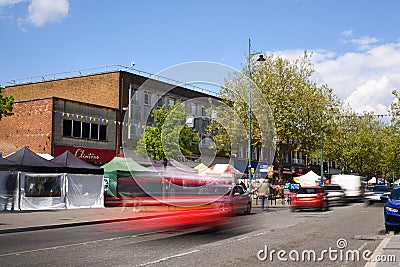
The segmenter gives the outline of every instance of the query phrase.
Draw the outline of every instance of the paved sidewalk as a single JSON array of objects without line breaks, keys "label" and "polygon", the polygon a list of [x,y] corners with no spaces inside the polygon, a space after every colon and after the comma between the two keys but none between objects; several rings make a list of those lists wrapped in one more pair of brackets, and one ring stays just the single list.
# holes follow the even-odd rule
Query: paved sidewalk
[{"label": "paved sidewalk", "polygon": [[394,235],[393,232],[389,232],[376,249],[371,257],[372,261],[366,264],[365,267],[373,267],[400,266],[400,235]]}]

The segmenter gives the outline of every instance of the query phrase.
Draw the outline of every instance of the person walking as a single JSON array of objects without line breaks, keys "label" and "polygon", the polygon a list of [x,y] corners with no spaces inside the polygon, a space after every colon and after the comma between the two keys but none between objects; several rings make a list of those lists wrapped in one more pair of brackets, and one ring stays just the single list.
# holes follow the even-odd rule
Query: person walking
[{"label": "person walking", "polygon": [[[268,179],[266,177],[256,190],[257,191],[259,196],[261,196],[261,208],[262,210],[266,210],[268,209],[268,201],[269,195],[271,191],[271,186]],[[265,203],[266,205],[266,209],[265,208]]]}]

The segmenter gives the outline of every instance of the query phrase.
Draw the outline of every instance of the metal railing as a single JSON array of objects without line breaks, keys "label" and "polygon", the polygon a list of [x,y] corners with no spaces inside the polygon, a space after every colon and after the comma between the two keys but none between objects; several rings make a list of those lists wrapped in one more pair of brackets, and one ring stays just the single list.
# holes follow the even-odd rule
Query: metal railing
[{"label": "metal railing", "polygon": [[55,73],[29,77],[15,79],[8,82],[5,84],[10,86],[17,85],[35,83],[70,78],[86,76],[117,71],[124,71],[132,73],[144,77],[161,82],[181,87],[199,92],[210,95],[217,96],[217,92],[202,88],[198,86],[181,82],[176,80],[148,72],[121,65],[111,65],[105,66],[71,71]]}]

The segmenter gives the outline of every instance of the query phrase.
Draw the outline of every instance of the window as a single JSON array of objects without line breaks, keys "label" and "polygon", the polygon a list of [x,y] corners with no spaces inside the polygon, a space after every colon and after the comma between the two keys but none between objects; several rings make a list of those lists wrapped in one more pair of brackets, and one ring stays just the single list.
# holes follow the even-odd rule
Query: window
[{"label": "window", "polygon": [[191,114],[196,115],[197,111],[197,104],[193,103],[192,102],[191,110]]},{"label": "window", "polygon": [[100,139],[97,137],[99,136],[98,131],[98,126],[97,124],[93,124],[92,122],[91,127],[91,139],[96,140]]},{"label": "window", "polygon": [[176,100],[173,98],[169,98],[169,105],[175,105]]},{"label": "window", "polygon": [[96,140],[107,141],[107,125],[100,125],[95,123],[91,123],[79,121],[67,120],[63,120],[63,136],[68,137]]},{"label": "window", "polygon": [[203,105],[201,108],[201,116],[206,116],[206,109]]},{"label": "window", "polygon": [[313,194],[317,193],[317,192],[316,188],[300,188],[297,192],[297,194]]},{"label": "window", "polygon": [[72,120],[63,120],[63,136],[72,136]]},{"label": "window", "polygon": [[26,174],[25,179],[25,196],[32,197],[61,197],[61,175],[34,175]]},{"label": "window", "polygon": [[73,137],[79,137],[77,138],[81,137],[81,122],[79,121],[73,121],[72,126],[73,124]]},{"label": "window", "polygon": [[151,94],[148,92],[144,92],[144,105],[150,106],[151,104]]},{"label": "window", "polygon": [[100,125],[99,134],[99,140],[106,141],[107,139],[107,126],[105,125]]},{"label": "window", "polygon": [[82,122],[82,138],[84,138],[89,139],[90,137],[90,123],[84,122]]}]

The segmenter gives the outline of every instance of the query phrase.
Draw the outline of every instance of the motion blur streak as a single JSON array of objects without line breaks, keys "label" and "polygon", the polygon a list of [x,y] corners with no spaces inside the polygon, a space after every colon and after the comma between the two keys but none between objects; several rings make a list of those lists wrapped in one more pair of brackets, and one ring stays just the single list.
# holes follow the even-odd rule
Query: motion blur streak
[{"label": "motion blur streak", "polygon": [[[210,205],[206,207],[190,207],[184,208],[180,207],[176,210],[166,210],[153,217],[146,219],[124,221],[122,227],[108,229],[103,231],[112,232],[121,232],[125,231],[127,232],[131,231],[135,232],[166,231],[178,231],[200,229],[209,229],[223,226],[227,226],[232,223],[231,214],[227,209],[222,210],[218,208],[215,208]],[[173,206],[168,208],[173,209]]]}]

